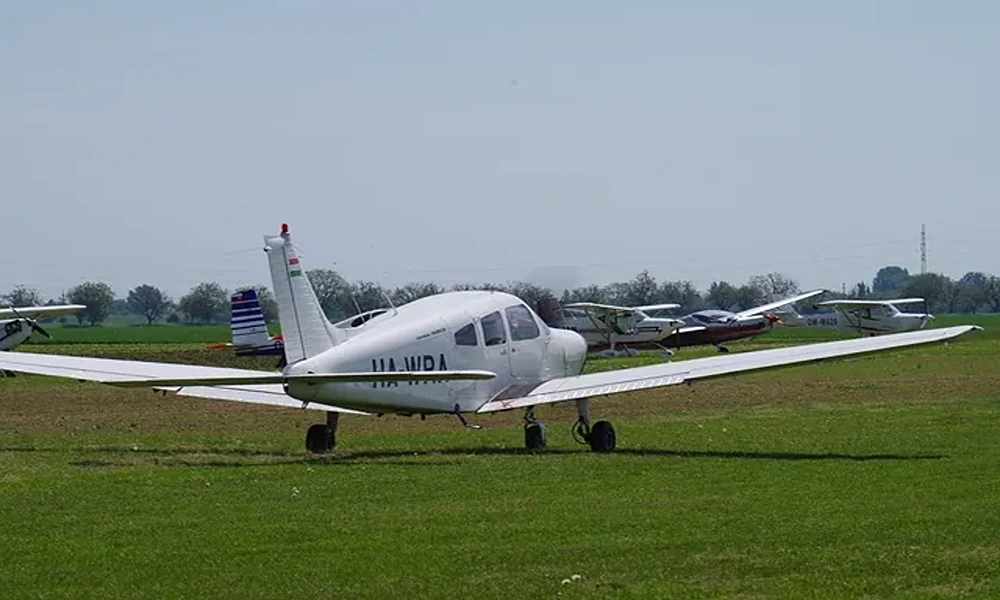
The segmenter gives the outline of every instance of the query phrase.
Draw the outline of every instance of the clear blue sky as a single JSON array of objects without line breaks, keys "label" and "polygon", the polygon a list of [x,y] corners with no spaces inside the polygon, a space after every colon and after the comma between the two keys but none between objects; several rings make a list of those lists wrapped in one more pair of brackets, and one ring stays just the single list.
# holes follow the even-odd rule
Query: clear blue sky
[{"label": "clear blue sky", "polygon": [[137,283],[154,282],[178,296],[200,281],[217,280],[227,286],[268,281],[260,236],[288,221],[309,267],[335,267],[347,276],[384,282],[534,279],[557,286],[623,280],[646,267],[659,279],[690,279],[703,288],[716,278],[740,282],[759,272],[778,270],[797,278],[803,287],[852,285],[888,262],[919,269],[919,224],[928,223],[931,268],[958,278],[966,269],[1000,272],[1000,117],[1000,3],[911,1],[761,2],[418,1],[175,2],[7,2],[0,10],[0,187],[6,251],[0,262],[0,293],[21,282],[52,296],[83,279],[105,279],[122,296]]}]

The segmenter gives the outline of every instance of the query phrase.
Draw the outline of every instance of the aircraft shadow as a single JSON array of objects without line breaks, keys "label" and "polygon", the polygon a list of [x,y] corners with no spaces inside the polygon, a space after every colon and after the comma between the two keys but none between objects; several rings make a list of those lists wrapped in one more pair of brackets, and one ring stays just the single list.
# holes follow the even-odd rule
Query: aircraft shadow
[{"label": "aircraft shadow", "polygon": [[[91,454],[136,455],[146,457],[163,466],[230,467],[300,464],[316,466],[347,466],[365,461],[411,466],[436,466],[462,463],[459,457],[482,455],[531,455],[540,457],[577,455],[588,452],[584,449],[552,448],[534,452],[520,447],[458,447],[422,450],[384,450],[336,451],[328,455],[316,456],[294,451],[210,447],[188,448],[136,448],[112,446],[49,448],[20,446],[16,447],[0,447],[0,452],[76,453]],[[945,454],[906,454],[884,453],[863,454],[749,451],[717,451],[649,448],[620,448],[607,456],[632,456],[660,458],[724,459],[747,460],[799,461],[902,461],[947,459]],[[89,467],[114,466],[138,466],[135,461],[83,459],[69,462],[72,466]],[[440,457],[455,457],[445,461]]]}]

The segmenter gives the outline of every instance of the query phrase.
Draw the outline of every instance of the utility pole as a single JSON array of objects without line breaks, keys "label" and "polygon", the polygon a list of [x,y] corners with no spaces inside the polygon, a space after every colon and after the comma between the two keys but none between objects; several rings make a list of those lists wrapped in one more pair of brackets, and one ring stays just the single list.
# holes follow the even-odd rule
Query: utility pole
[{"label": "utility pole", "polygon": [[925,224],[921,224],[921,241],[920,245],[921,261],[921,268],[920,272],[922,275],[927,273],[927,258],[926,233]]}]

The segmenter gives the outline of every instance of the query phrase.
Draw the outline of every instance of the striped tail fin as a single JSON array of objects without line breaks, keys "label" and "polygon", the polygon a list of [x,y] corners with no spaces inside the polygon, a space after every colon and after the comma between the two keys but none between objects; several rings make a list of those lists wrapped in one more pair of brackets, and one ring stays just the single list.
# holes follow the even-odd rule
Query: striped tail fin
[{"label": "striped tail fin", "polygon": [[270,340],[267,326],[256,289],[248,289],[235,292],[231,295],[231,320],[232,340],[233,346],[259,346],[267,344]]},{"label": "striped tail fin", "polygon": [[278,307],[286,360],[289,365],[324,352],[344,340],[344,335],[336,330],[328,321],[301,264],[297,251],[291,241],[287,225],[283,225],[280,236],[265,236],[265,249],[268,257],[275,297]]}]

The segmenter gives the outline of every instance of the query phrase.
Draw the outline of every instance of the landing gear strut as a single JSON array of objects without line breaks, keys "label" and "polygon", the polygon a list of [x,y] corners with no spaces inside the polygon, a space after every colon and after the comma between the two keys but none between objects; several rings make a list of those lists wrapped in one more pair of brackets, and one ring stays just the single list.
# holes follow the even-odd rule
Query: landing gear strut
[{"label": "landing gear strut", "polygon": [[729,353],[729,349],[727,347],[720,344],[716,344],[716,347],[719,353]]},{"label": "landing gear strut", "polygon": [[537,420],[534,413],[534,407],[527,407],[524,418],[525,447],[529,450],[537,450],[544,449],[546,445],[546,434],[544,424]]},{"label": "landing gear strut", "polygon": [[611,423],[607,421],[598,421],[591,426],[588,399],[576,400],[578,419],[573,429],[573,437],[578,443],[588,444],[593,452],[609,452],[614,450],[616,446],[616,433]]},{"label": "landing gear strut", "polygon": [[306,437],[306,449],[315,454],[322,454],[330,451],[336,446],[336,434],[339,418],[339,412],[326,412],[326,424],[315,424],[309,427]]}]

